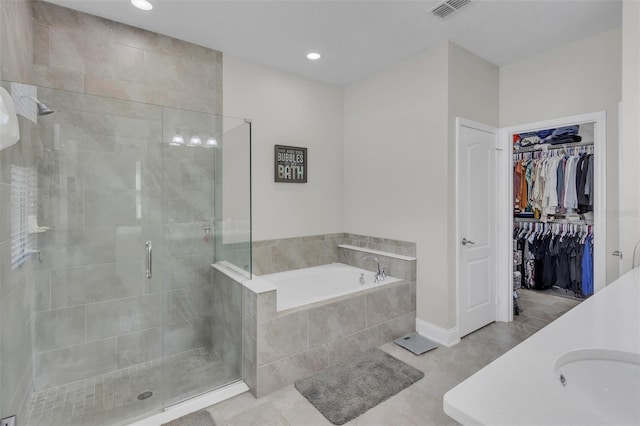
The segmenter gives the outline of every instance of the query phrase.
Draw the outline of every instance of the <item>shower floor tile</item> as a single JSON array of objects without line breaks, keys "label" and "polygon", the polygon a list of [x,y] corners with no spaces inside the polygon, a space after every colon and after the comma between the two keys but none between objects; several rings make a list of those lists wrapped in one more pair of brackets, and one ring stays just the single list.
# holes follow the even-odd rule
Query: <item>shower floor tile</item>
[{"label": "shower floor tile", "polygon": [[[160,359],[76,382],[34,392],[26,410],[26,420],[24,424],[28,426],[89,426],[126,424],[136,418],[175,403],[222,386],[239,378],[239,373],[224,365],[222,361],[212,353],[211,348],[201,348],[168,357],[165,366],[166,384],[162,390],[163,365]],[[154,392],[152,397],[138,401],[137,396],[147,391]]]}]

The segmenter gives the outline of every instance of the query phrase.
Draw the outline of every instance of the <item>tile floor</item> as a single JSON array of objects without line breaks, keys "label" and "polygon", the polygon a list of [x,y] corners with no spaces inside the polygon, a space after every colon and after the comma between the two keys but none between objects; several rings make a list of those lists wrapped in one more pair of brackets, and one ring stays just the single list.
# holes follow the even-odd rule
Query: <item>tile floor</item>
[{"label": "tile floor", "polygon": [[[128,424],[131,418],[162,407],[163,400],[161,387],[163,371],[161,359],[149,362],[84,380],[35,392],[26,410],[25,426],[49,426],[68,425],[87,426]],[[212,354],[210,348],[201,348],[168,357],[164,373],[167,378],[165,399],[171,404],[210,390],[213,382],[221,386],[237,379],[239,374],[226,366]],[[154,394],[151,398],[141,401],[136,398],[140,393],[151,390]]]},{"label": "tile floor", "polygon": [[[445,414],[442,408],[443,395],[450,389],[579,303],[578,301],[530,290],[519,290],[521,312],[512,323],[493,323],[463,338],[459,344],[451,348],[441,347],[420,356],[416,356],[392,343],[388,343],[379,347],[397,358],[425,372],[425,378],[346,424],[352,426],[448,425],[457,423]],[[218,426],[298,426],[316,426],[332,425],[292,385],[257,400],[248,392],[208,408]]]}]

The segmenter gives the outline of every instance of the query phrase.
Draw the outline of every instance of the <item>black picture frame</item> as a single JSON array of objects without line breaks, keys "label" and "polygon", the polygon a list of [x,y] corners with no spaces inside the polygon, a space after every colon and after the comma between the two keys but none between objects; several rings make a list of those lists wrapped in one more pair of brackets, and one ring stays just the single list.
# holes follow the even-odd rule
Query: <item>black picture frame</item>
[{"label": "black picture frame", "polygon": [[308,165],[308,153],[306,147],[300,147],[281,145],[274,145],[274,181],[281,183],[307,183]]}]

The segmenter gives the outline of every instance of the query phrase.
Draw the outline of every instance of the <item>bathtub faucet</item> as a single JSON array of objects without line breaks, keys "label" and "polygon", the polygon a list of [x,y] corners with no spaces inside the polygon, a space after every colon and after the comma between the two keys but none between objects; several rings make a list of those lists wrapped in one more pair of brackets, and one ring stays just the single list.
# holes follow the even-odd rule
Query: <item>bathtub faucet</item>
[{"label": "bathtub faucet", "polygon": [[383,281],[386,277],[384,268],[381,270],[379,261],[378,261],[377,257],[371,256],[366,256],[362,258],[363,262],[369,259],[371,259],[375,261],[377,266],[377,272],[374,278],[374,283],[378,283]]}]

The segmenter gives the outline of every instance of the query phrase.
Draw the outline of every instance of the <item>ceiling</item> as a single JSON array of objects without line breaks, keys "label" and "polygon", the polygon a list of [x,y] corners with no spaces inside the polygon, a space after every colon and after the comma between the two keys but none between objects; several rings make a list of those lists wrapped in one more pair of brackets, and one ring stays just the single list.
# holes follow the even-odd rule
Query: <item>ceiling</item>
[{"label": "ceiling", "polygon": [[[339,85],[348,85],[448,39],[499,66],[525,58],[573,41],[621,26],[622,5],[620,0],[474,0],[454,14],[444,19],[437,18],[429,12],[439,1],[321,0],[317,1],[297,0],[280,1],[258,0],[150,0],[155,6],[150,13],[133,8],[128,0],[47,0],[57,4],[222,51],[226,54],[305,76]],[[318,62],[307,61],[305,54],[310,50],[318,50],[324,55]]]}]

